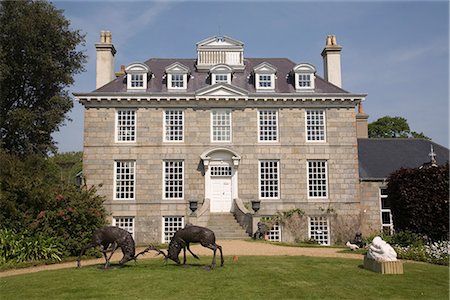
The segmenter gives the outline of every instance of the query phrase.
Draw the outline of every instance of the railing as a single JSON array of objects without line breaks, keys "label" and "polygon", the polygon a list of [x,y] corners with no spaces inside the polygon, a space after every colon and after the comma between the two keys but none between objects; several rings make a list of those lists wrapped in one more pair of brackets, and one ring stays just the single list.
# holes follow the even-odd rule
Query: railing
[{"label": "railing", "polygon": [[253,235],[253,216],[251,212],[246,208],[245,207],[241,199],[237,198],[236,197],[233,201],[232,209],[231,210],[235,218],[238,222],[245,230],[249,235]]}]

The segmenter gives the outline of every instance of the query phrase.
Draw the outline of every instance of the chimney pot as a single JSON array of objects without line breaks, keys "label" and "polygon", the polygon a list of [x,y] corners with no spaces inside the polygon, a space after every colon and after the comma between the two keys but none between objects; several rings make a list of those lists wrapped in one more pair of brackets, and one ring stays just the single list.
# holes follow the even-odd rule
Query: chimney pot
[{"label": "chimney pot", "polygon": [[323,50],[321,54],[323,58],[324,68],[324,79],[329,82],[339,87],[342,87],[341,70],[341,54],[342,47],[337,44],[336,37],[335,35],[327,35],[325,48]]}]

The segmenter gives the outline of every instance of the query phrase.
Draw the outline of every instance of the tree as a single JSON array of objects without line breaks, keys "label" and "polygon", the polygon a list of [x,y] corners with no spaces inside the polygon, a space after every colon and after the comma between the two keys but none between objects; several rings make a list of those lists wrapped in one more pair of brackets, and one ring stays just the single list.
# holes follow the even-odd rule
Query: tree
[{"label": "tree", "polygon": [[388,186],[387,190],[392,210],[394,225],[395,229],[399,231],[409,231],[421,235],[425,235],[434,240],[447,240],[449,232],[449,223],[448,219],[449,207],[449,163],[445,165],[436,167],[425,167],[421,169],[401,169],[391,174],[388,180]]},{"label": "tree", "polygon": [[64,124],[66,114],[73,106],[72,100],[65,89],[73,82],[73,75],[83,71],[83,64],[87,61],[84,53],[76,49],[79,44],[84,45],[84,36],[77,30],[70,30],[68,21],[61,12],[47,2],[26,0],[27,1],[0,1],[0,134],[1,138],[0,145],[4,151],[22,156],[32,153],[37,153],[44,156],[57,148],[51,134]]},{"label": "tree", "polygon": [[[10,229],[20,233],[25,231],[28,235],[53,237],[58,239],[64,247],[65,255],[77,255],[82,245],[86,244],[89,238],[96,229],[106,224],[106,211],[103,205],[105,198],[96,194],[96,188],[83,186],[79,188],[73,183],[67,180],[64,174],[74,174],[77,163],[79,164],[80,153],[73,153],[66,155],[57,155],[50,158],[35,154],[30,154],[22,158],[10,153],[6,153],[0,149],[0,160],[2,164],[0,171],[0,223],[3,229]],[[69,169],[64,168],[66,162],[75,162],[73,167]],[[58,164],[61,160],[65,164]]]},{"label": "tree", "polygon": [[431,140],[429,137],[425,136],[422,132],[418,133],[410,130],[409,124],[405,118],[401,117],[395,117],[385,116],[373,122],[368,125],[368,132],[369,138],[420,138],[424,139]]}]

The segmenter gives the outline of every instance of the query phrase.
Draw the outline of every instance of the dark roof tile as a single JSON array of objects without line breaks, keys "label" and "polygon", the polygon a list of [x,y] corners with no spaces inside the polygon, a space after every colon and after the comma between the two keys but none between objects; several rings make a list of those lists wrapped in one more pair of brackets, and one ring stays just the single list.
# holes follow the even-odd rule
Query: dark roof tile
[{"label": "dark roof tile", "polygon": [[[245,65],[245,69],[234,73],[232,81],[232,85],[245,89],[250,93],[256,92],[251,75],[254,68],[263,62],[267,62],[277,68],[277,76],[275,92],[280,93],[295,93],[295,89],[292,78],[287,76],[297,64],[288,59],[284,58],[246,58],[244,61]],[[162,59],[154,58],[146,61],[145,63],[150,69],[155,77],[150,79],[146,92],[153,93],[162,93],[167,92],[167,86],[164,78],[166,67],[176,62],[178,62],[189,68],[192,76],[188,81],[188,88],[185,92],[192,93],[199,89],[209,85],[208,72],[197,72],[196,67],[196,59],[182,59],[178,58],[168,59]],[[316,74],[315,89],[315,93],[348,93],[348,92],[326,81]],[[113,93],[126,92],[126,83],[123,75],[94,91],[95,92],[109,92]]]},{"label": "dark roof tile", "polygon": [[449,149],[442,146],[431,141],[420,139],[358,139],[359,174],[361,179],[375,179],[382,180],[386,178],[395,171],[401,168],[416,168],[430,161],[429,155],[431,148],[433,144],[434,151],[437,155],[436,158],[438,165],[445,164],[449,159]]}]

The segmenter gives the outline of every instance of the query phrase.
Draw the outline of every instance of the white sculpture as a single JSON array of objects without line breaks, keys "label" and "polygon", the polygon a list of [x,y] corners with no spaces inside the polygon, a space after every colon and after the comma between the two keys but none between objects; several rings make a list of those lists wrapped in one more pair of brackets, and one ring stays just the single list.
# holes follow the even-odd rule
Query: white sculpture
[{"label": "white sculpture", "polygon": [[396,261],[397,259],[397,254],[393,248],[387,243],[378,236],[376,236],[373,240],[369,247],[369,249],[366,256],[380,262],[392,261]]}]

